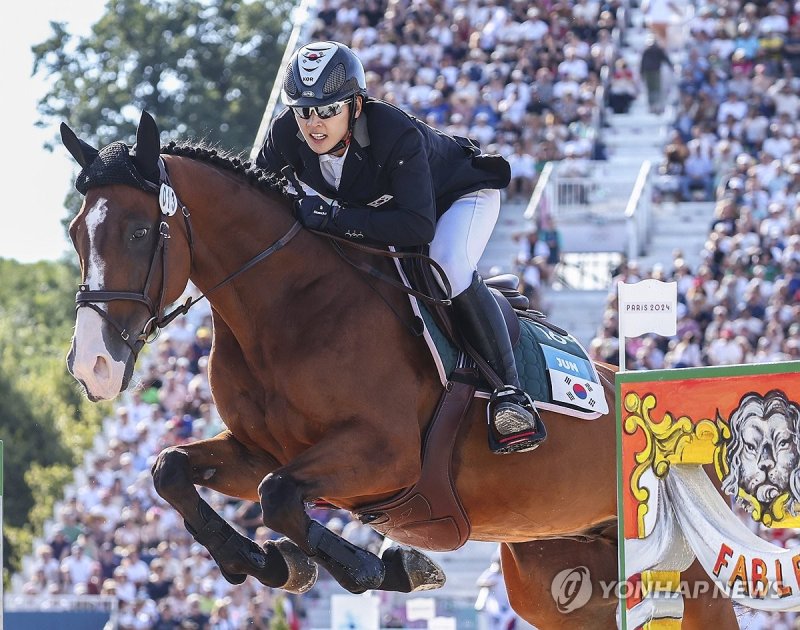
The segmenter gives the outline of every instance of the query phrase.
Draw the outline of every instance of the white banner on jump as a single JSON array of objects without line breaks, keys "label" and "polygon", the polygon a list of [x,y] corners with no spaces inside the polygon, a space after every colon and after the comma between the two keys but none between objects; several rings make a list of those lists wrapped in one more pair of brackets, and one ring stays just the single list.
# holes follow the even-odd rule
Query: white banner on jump
[{"label": "white banner on jump", "polygon": [[620,341],[627,337],[634,337],[648,333],[653,333],[664,336],[672,336],[676,334],[677,320],[677,282],[662,282],[651,278],[637,283],[632,284],[618,283],[618,302]]},{"label": "white banner on jump", "polygon": [[745,606],[766,611],[800,611],[800,548],[784,549],[759,537],[749,530],[731,510],[700,466],[678,465],[671,468],[663,483],[683,534],[710,578],[735,601]]}]

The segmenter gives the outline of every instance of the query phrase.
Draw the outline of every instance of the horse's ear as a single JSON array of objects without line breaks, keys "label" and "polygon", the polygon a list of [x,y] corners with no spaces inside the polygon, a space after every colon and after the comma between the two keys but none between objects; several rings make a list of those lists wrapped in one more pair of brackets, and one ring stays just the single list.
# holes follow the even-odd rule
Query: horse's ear
[{"label": "horse's ear", "polygon": [[71,128],[62,122],[60,126],[60,131],[63,144],[83,169],[93,162],[97,156],[99,152],[87,143],[79,139]]},{"label": "horse's ear", "polygon": [[158,182],[160,177],[159,172],[158,162],[160,155],[160,140],[159,131],[155,121],[149,113],[143,110],[138,128],[135,149],[134,162],[141,175],[147,179],[154,182]]}]

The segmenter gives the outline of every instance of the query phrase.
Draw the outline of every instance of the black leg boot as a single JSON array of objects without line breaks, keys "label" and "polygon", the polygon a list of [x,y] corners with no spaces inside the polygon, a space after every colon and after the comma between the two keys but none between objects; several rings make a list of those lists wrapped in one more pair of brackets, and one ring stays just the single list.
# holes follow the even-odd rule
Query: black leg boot
[{"label": "black leg boot", "polygon": [[506,385],[492,394],[489,405],[489,441],[491,450],[496,453],[522,452],[535,449],[546,435],[544,426],[529,396],[521,390],[508,331],[501,311],[490,290],[476,271],[469,289],[454,297],[452,302],[459,330],[467,342],[482,356]]}]

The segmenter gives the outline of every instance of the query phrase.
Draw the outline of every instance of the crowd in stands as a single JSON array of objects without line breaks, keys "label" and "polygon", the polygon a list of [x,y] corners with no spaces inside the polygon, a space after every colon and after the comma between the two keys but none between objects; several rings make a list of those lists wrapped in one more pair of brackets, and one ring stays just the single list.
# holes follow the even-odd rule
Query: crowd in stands
[{"label": "crowd in stands", "polygon": [[618,347],[616,336],[616,282],[632,282],[649,277],[678,282],[678,334],[674,339],[642,338],[628,343],[628,366],[635,370],[791,360],[800,356],[800,137],[796,126],[800,109],[800,77],[795,76],[799,61],[791,51],[793,42],[800,44],[800,15],[788,2],[707,4],[699,6],[689,26],[692,42],[680,64],[677,101],[671,119],[671,133],[665,148],[661,182],[664,190],[676,191],[678,200],[702,199],[716,203],[700,265],[690,269],[681,251],[676,251],[672,262],[641,270],[636,260],[627,261],[616,271],[603,324],[590,349],[595,357],[616,363]]},{"label": "crowd in stands", "polygon": [[369,94],[394,104],[447,133],[475,138],[487,152],[503,154],[511,163],[512,184],[507,192],[511,198],[528,199],[544,162],[563,157],[568,147],[586,157],[601,158],[604,150],[597,130],[603,109],[604,88],[619,53],[615,37],[622,0],[580,0],[569,2],[549,0],[496,0],[463,2],[454,0],[390,1],[384,6],[381,0],[341,1],[323,0],[310,39],[348,41],[364,63]]},{"label": "crowd in stands", "polygon": [[[651,369],[776,362],[800,359],[800,127],[800,3],[778,2],[699,2],[688,26],[692,44],[684,53],[673,49],[669,54],[677,74],[677,101],[670,115],[671,128],[657,185],[657,201],[669,196],[678,201],[703,200],[716,204],[699,265],[690,268],[685,259],[686,252],[675,250],[673,260],[644,270],[635,260],[624,261],[615,272],[602,323],[589,348],[593,358],[617,364],[619,348],[616,284],[650,278],[678,282],[678,333],[672,338],[649,335],[626,340],[627,369]],[[755,613],[746,621],[751,628],[795,628],[795,613]],[[799,546],[795,530],[762,529],[758,535],[786,548]]]},{"label": "crowd in stands", "polygon": [[675,196],[678,200],[732,198],[759,222],[767,216],[769,204],[773,202],[792,204],[788,197],[793,187],[792,167],[800,150],[796,124],[800,110],[800,75],[800,13],[789,2],[751,3],[710,4],[699,6],[689,25],[692,44],[681,64],[677,78],[679,98],[673,115],[673,133],[666,147],[659,185],[662,194]]},{"label": "crowd in stands", "polygon": [[[568,154],[596,159],[603,151],[598,135],[603,79],[618,59],[614,36],[622,0],[456,2],[452,0],[391,1],[377,0],[322,0],[310,40],[331,39],[351,44],[366,65],[369,94],[395,104],[448,133],[476,138],[486,151],[507,156],[513,172],[508,197],[528,199],[543,163]],[[161,448],[213,436],[223,428],[210,395],[206,368],[211,341],[210,314],[198,306],[186,317],[176,319],[142,358],[138,367],[140,383],[107,420],[92,452],[88,454],[22,575],[13,580],[11,597],[40,598],[57,609],[60,596],[107,595],[117,599],[119,629],[182,628],[225,630],[242,627],[267,628],[278,608],[296,627],[304,605],[303,598],[289,598],[250,579],[232,588],[205,549],[188,534],[179,515],[155,493],[149,469]],[[210,490],[198,489],[203,498],[238,529],[260,543],[276,535],[261,524],[259,504],[233,500]],[[343,513],[323,509],[311,515],[358,545],[373,548],[381,542],[375,533]],[[523,255],[536,260],[542,276],[530,284],[540,284],[556,254],[557,240],[545,227],[538,248],[535,236],[527,237]]]}]

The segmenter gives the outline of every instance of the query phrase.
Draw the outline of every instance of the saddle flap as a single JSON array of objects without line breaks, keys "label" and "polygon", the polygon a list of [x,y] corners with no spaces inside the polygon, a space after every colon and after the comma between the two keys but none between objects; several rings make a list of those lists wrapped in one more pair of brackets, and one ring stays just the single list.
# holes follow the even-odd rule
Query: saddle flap
[{"label": "saddle flap", "polygon": [[[498,290],[493,287],[489,288],[499,306],[504,318],[511,342],[512,347],[516,346],[519,340],[521,332],[520,324],[513,304]],[[528,300],[523,295],[518,296],[523,299],[527,306]]]}]

